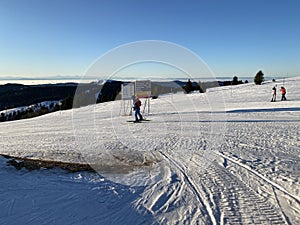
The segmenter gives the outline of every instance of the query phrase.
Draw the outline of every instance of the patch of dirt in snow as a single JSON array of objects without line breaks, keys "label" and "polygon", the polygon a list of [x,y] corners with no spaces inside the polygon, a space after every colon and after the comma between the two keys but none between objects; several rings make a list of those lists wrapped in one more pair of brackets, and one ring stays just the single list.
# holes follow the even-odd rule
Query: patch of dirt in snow
[{"label": "patch of dirt in snow", "polygon": [[56,161],[50,161],[35,159],[22,158],[18,157],[13,157],[6,155],[0,154],[2,156],[7,159],[8,159],[7,164],[13,166],[18,170],[25,168],[26,169],[31,171],[32,170],[47,169],[60,168],[67,171],[71,172],[90,171],[94,171],[94,169],[88,164],[69,163]]},{"label": "patch of dirt in snow", "polygon": [[133,171],[138,168],[143,168],[151,166],[154,164],[154,160],[146,159],[137,164],[137,160],[132,160],[132,162],[128,162],[129,156],[124,157],[123,155],[116,155],[118,154],[113,155],[114,160],[121,163],[98,163],[90,164],[66,162],[54,161],[45,160],[28,158],[16,157],[8,156],[10,155],[0,154],[4,158],[8,159],[7,164],[13,166],[18,170],[25,168],[29,170],[49,169],[58,168],[71,172],[89,171],[93,172],[106,173],[129,173]]}]

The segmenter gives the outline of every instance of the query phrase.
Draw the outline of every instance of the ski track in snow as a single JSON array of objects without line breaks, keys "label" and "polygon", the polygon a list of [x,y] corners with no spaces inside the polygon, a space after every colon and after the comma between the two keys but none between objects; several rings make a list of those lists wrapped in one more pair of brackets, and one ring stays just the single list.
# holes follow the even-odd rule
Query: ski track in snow
[{"label": "ski track in snow", "polygon": [[[289,101],[270,103],[272,83],[256,86],[251,84],[209,89],[209,93],[188,95],[180,94],[163,96],[151,102],[151,121],[137,124],[126,123],[128,117],[120,116],[120,102],[110,102],[63,112],[58,112],[32,119],[0,123],[0,153],[23,157],[74,162],[101,162],[104,168],[113,168],[111,174],[106,172],[101,175],[86,173],[69,174],[57,169],[52,170],[28,171],[24,169],[17,171],[6,164],[6,160],[0,158],[0,208],[0,224],[173,224],[288,224],[300,224],[300,185],[299,181],[300,149],[300,92],[297,88],[300,84],[300,78],[293,78],[285,81],[288,93],[287,97]],[[148,161],[154,161],[153,165],[144,168],[134,167]],[[120,173],[120,169],[128,165],[133,171]],[[226,101],[223,106],[221,97]]]}]

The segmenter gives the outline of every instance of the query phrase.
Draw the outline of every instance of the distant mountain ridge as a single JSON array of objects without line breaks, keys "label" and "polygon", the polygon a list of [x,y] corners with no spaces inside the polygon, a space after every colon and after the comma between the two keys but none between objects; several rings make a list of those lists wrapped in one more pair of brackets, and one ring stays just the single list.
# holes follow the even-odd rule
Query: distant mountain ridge
[{"label": "distant mountain ridge", "polygon": [[14,108],[22,106],[26,106],[45,101],[60,100],[64,99],[68,96],[74,96],[78,84],[68,84],[60,85],[62,84],[37,85],[33,85],[11,84],[6,84],[4,85],[0,85],[0,111],[5,109]]},{"label": "distant mountain ridge", "polygon": [[82,76],[70,76],[56,75],[58,76],[41,77],[34,77],[18,76],[2,76],[1,75],[0,80],[78,80],[82,79]]}]

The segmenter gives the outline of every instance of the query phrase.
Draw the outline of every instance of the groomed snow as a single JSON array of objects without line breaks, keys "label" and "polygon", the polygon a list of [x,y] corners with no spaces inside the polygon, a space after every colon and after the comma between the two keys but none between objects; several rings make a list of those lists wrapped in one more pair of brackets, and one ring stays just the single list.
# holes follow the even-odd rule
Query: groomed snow
[{"label": "groomed snow", "polygon": [[[0,224],[300,224],[300,166],[300,77],[285,79],[284,85],[287,89],[287,101],[281,102],[279,89],[283,81],[267,82],[260,86],[249,84],[212,88],[206,94],[195,93],[187,95],[182,93],[162,96],[151,101],[150,114],[145,116],[152,121],[135,124],[127,122],[132,116],[123,116],[123,106],[120,101],[104,103],[67,111],[56,112],[39,117],[20,121],[5,122],[0,124],[0,153],[13,156],[69,162],[90,163],[99,174],[83,172],[71,174],[57,169],[50,170],[28,171],[24,169],[18,171],[6,164],[6,159],[0,158],[1,202]],[[271,102],[271,89],[277,83],[277,102]]]}]

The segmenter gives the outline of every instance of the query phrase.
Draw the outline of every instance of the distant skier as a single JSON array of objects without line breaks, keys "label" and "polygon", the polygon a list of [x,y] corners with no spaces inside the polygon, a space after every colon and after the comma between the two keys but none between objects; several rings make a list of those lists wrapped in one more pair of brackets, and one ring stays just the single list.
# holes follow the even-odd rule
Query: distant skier
[{"label": "distant skier", "polygon": [[276,100],[276,89],[277,85],[275,85],[272,89],[272,97],[271,102],[275,102]]},{"label": "distant skier", "polygon": [[282,95],[281,101],[283,101],[287,100],[285,96],[286,92],[286,89],[282,86],[280,90]]},{"label": "distant skier", "polygon": [[134,101],[133,108],[135,111],[135,122],[139,122],[139,121],[143,120],[143,118],[140,112],[141,102],[139,99],[140,98],[135,98]]}]

